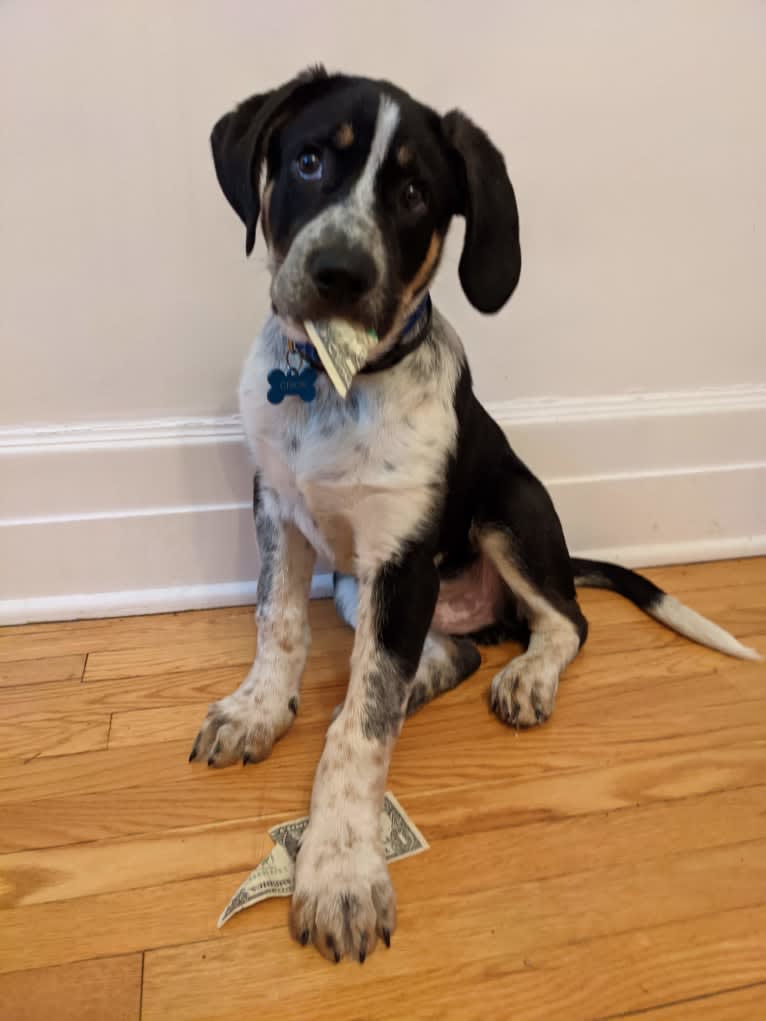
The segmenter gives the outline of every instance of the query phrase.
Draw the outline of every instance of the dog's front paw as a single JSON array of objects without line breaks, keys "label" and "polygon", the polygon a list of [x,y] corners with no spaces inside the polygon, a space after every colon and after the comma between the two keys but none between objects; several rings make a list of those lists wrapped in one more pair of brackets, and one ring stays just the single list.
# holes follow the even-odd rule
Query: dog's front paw
[{"label": "dog's front paw", "polygon": [[309,828],[305,835],[296,866],[296,883],[289,919],[290,930],[294,938],[303,945],[312,942],[323,956],[336,963],[345,955],[362,963],[374,949],[379,937],[389,946],[395,926],[395,896],[381,849],[362,839],[356,840],[346,826],[346,839],[342,847],[337,837],[313,839]]},{"label": "dog's front paw", "polygon": [[493,678],[490,693],[490,703],[492,710],[501,721],[518,728],[527,728],[545,722],[553,711],[558,684],[558,670],[542,658],[524,654],[513,660]]},{"label": "dog's front paw", "polygon": [[287,699],[274,693],[260,694],[256,692],[236,692],[211,705],[195,740],[189,760],[206,759],[208,766],[221,767],[230,765],[241,760],[244,764],[261,761],[269,755],[275,742],[284,734],[291,724],[297,710],[297,698]]}]

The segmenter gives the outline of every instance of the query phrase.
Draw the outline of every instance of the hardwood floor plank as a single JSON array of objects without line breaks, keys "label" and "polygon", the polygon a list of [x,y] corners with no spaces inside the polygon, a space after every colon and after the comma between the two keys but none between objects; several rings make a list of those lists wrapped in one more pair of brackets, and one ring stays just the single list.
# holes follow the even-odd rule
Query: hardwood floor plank
[{"label": "hardwood floor plank", "polygon": [[[236,1021],[256,1009],[260,1021],[284,1019],[285,1014],[314,1021],[400,1021],[404,1015],[410,1021],[476,1021],[510,1017],[527,1021],[581,1021],[654,1007],[658,1002],[704,995],[731,986],[765,981],[766,963],[762,942],[766,908],[762,906],[702,916],[555,946],[530,946],[530,930],[516,920],[513,902],[461,920],[459,910],[435,916],[405,906],[391,952],[378,951],[361,967],[350,961],[334,967],[312,951],[293,945],[286,948],[270,932],[260,931],[230,942],[221,940],[149,952],[145,959],[143,1021],[164,1021],[168,1019]],[[290,974],[289,984],[274,977]]]},{"label": "hardwood floor plank", "polygon": [[[4,661],[0,657],[0,689],[15,686],[40,685],[52,682],[81,681],[85,664],[85,654],[71,654],[63,656],[54,656],[32,659],[25,659],[14,661]],[[3,646],[3,634],[0,628],[0,650]]]},{"label": "hardwood floor plank", "polygon": [[[607,702],[591,700],[574,686],[563,688],[555,714],[546,726],[519,734],[499,722],[485,709],[486,685],[478,675],[456,692],[438,700],[408,721],[401,735],[392,768],[406,761],[409,783],[421,783],[426,770],[443,785],[447,759],[428,744],[430,737],[437,739],[437,748],[448,739],[456,741],[449,754],[451,776],[463,767],[467,771],[461,782],[470,782],[478,768],[482,776],[504,769],[509,777],[591,767],[608,762],[615,753],[624,760],[665,751],[672,753],[728,741],[731,728],[749,728],[741,737],[755,740],[766,725],[766,701],[735,699],[725,680],[715,676],[694,679],[693,689],[681,682],[664,686],[662,693],[662,713],[642,690],[614,688]],[[81,756],[25,762],[8,759],[0,760],[0,805],[46,797],[54,788],[60,795],[131,787],[151,780],[224,783],[242,773],[238,768],[212,772],[185,760],[197,729],[195,724],[185,741],[164,741],[160,735],[154,743],[94,752],[87,758]],[[275,768],[303,768],[313,773],[331,706],[335,703],[334,693],[324,692],[326,711],[323,719],[300,714],[289,734],[277,744],[271,757],[253,770],[269,777]],[[459,698],[477,699],[469,727]],[[741,671],[760,671],[761,664],[741,664]],[[756,673],[751,674],[752,691],[761,691]]]},{"label": "hardwood floor plank", "polygon": [[[749,683],[744,672],[735,688],[727,678],[716,675],[695,678],[691,695],[688,678],[666,683],[665,696],[669,719],[657,721],[654,707],[647,703],[647,687],[639,682],[635,687],[621,687],[616,683],[595,691],[589,684],[582,692],[572,679],[562,693],[557,714],[547,725],[560,731],[576,723],[578,730],[571,735],[579,747],[583,735],[592,732],[604,747],[621,742],[627,759],[636,751],[635,743],[653,739],[658,749],[665,740],[679,741],[705,730],[710,734],[721,727],[722,709],[726,708],[725,727],[766,723],[766,688],[755,681]],[[207,711],[208,701],[187,706],[113,714],[108,747],[115,748],[178,740],[192,741]],[[440,730],[444,736],[454,731],[464,732],[471,713],[478,731],[488,730],[486,700],[492,673],[487,670],[460,689],[447,694],[438,706],[428,707],[421,717],[406,722],[406,738],[419,741],[425,731]],[[303,695],[300,708],[301,726],[323,731],[329,723],[332,711],[344,698],[345,682]],[[568,735],[557,733],[554,752],[562,751]],[[593,719],[593,713],[603,713],[607,716],[606,722]],[[695,708],[689,711],[689,698],[695,699]],[[287,734],[284,741],[289,741],[295,734]],[[749,672],[755,679],[757,669]],[[493,739],[503,741],[494,732]]]},{"label": "hardwood floor plank", "polygon": [[273,845],[262,822],[244,820],[201,827],[191,827],[126,838],[63,846],[45,850],[19,852],[0,856],[0,874],[3,878],[3,888],[0,892],[0,909],[53,902],[174,883],[184,880],[240,871],[245,875],[270,851]]},{"label": "hardwood floor plank", "polygon": [[[254,609],[251,605],[224,608],[116,618],[11,626],[0,629],[0,660],[19,660],[91,651],[147,647],[161,649],[169,642],[208,640],[213,644],[230,638],[254,636]],[[312,629],[317,632],[327,627],[339,627],[339,621],[331,599],[312,600]]]},{"label": "hardwood floor plank", "polygon": [[648,578],[661,587],[683,593],[700,589],[713,589],[733,585],[766,584],[766,557],[744,557],[734,559],[644,568],[640,569]]},{"label": "hardwood floor plank", "polygon": [[[9,800],[1,808],[0,851],[41,847],[263,815],[280,818],[303,814],[308,804],[313,772],[322,744],[322,734],[311,727],[303,742],[280,741],[269,760],[248,769],[236,768],[219,772],[189,766],[183,759],[185,744],[157,750],[146,746],[27,764],[38,772],[21,797],[12,797],[24,774],[19,769],[7,778]],[[619,750],[606,754],[599,746],[570,744],[569,757],[552,755],[552,745],[538,739],[533,746],[500,729],[497,739],[490,743],[483,733],[450,737],[450,769],[445,771],[443,756],[414,741],[411,754],[398,750],[393,762],[389,786],[402,797],[434,790],[471,790],[493,782],[506,785],[514,798],[513,812],[583,812],[609,810],[630,803],[669,799],[733,787],[762,784],[766,767],[766,725],[749,725],[747,739],[739,726],[667,739],[662,754],[652,757],[650,747],[633,761],[624,762]]]},{"label": "hardwood floor plank", "polygon": [[[170,639],[220,641],[229,636],[246,637],[254,633],[252,606],[239,606],[230,608],[118,618],[14,626],[2,628],[0,646],[0,661],[80,654],[84,651],[96,652],[141,646],[161,648]],[[646,569],[643,573],[674,594],[683,596],[694,592],[745,589],[755,586],[766,587],[766,557]],[[312,626],[315,631],[339,626],[332,600],[325,599],[312,602]],[[593,590],[581,590],[584,598],[593,600],[593,606],[627,605],[616,597]],[[747,593],[743,592],[741,603],[746,603]]]},{"label": "hardwood floor plank", "polygon": [[253,630],[253,608],[246,606],[215,610],[205,610],[140,616],[18,625],[3,628],[0,646],[0,659],[19,659],[36,658],[42,655],[64,655],[83,650],[94,651],[135,644],[161,645],[168,637],[183,633],[192,638],[212,637],[230,634],[246,634]]},{"label": "hardwood floor plank", "polygon": [[28,764],[32,759],[66,756],[90,751],[105,750],[107,746],[110,717],[109,713],[71,710],[63,714],[29,712],[14,714],[4,712],[0,718],[0,760],[8,758]]},{"label": "hardwood floor plank", "polygon": [[[255,652],[255,629],[251,622],[248,630],[241,633],[212,633],[201,636],[186,635],[179,628],[162,643],[120,645],[115,643],[108,649],[90,651],[84,677],[86,683],[157,674],[229,666],[249,667]],[[624,652],[685,641],[612,594],[584,592],[582,599],[584,611],[591,622],[590,647],[597,652]],[[738,586],[731,589],[697,593],[695,607],[699,612],[715,615],[717,623],[744,639],[762,632],[766,627],[766,586],[752,586],[744,591]],[[313,630],[312,655],[318,664],[326,665],[341,656],[347,661],[352,645],[352,632],[337,622],[332,626]],[[617,642],[613,626],[618,623],[628,625],[620,632]]]},{"label": "hardwood floor plank", "polygon": [[[252,625],[248,634],[210,638],[188,639],[181,633],[161,646],[134,646],[93,652],[89,654],[84,677],[85,683],[103,682],[128,677],[140,677],[155,674],[229,666],[241,666],[243,678],[254,658],[256,647],[256,629]],[[319,665],[331,665],[340,655],[347,661],[352,648],[353,632],[339,624],[331,628],[315,631],[312,636],[312,655]]]},{"label": "hardwood floor plank", "polygon": [[[460,887],[463,862],[480,845],[483,864],[482,876],[501,875],[506,862],[514,861],[514,880],[518,882],[628,864],[699,849],[766,839],[766,815],[760,810],[766,797],[766,785],[617,810],[537,821],[527,818],[519,825],[509,825],[514,803],[507,788],[498,784],[457,799],[448,791],[408,797],[406,807],[432,845],[428,866],[447,887]],[[27,850],[0,856],[4,890],[0,890],[0,909],[65,900],[135,889],[241,870],[243,878],[272,848],[267,827],[285,817],[255,818],[204,826],[164,830],[157,833],[33,851]]]},{"label": "hardwood floor plank", "polygon": [[641,1021],[686,1021],[692,1017],[696,1021],[761,1021],[766,1014],[766,983],[757,983],[748,986],[719,993],[714,992],[692,999],[684,1000],[636,1013],[613,1015],[609,1018],[601,1018],[596,1021],[616,1021],[617,1017],[622,1018],[637,1018]]},{"label": "hardwood floor plank", "polygon": [[[466,866],[466,856],[455,862],[450,885],[424,855],[397,863],[391,868],[400,903],[400,928],[421,929],[409,920],[419,911],[428,915],[434,939],[470,939],[490,950],[493,930],[501,932],[503,944],[510,952],[520,953],[570,940],[579,941],[710,913],[761,904],[766,886],[766,841],[752,841],[596,870],[587,884],[580,873],[518,883],[506,857],[501,868],[479,872]],[[232,941],[244,931],[280,930],[271,937],[287,954],[289,939],[285,925],[287,905],[283,900],[264,901],[249,915],[239,915],[222,930],[215,930],[216,919],[243,876],[240,872],[121,892],[4,909],[0,929],[0,972],[65,963],[98,955],[109,956],[197,940]],[[64,933],[77,932],[77,940],[68,939]]]},{"label": "hardwood floor plank", "polygon": [[[209,705],[207,701],[179,706],[165,707],[114,713],[110,736],[109,747],[114,748],[151,744],[157,741],[159,736],[168,741],[179,740],[192,741],[206,714]],[[299,710],[302,723],[327,727],[332,709],[343,701],[348,682],[344,679],[339,682],[326,684],[321,690],[312,692],[313,697],[309,697],[305,688]]]},{"label": "hardwood floor plank", "polygon": [[[113,680],[107,684],[43,683],[35,685],[32,694],[25,686],[3,690],[3,712],[7,717],[30,711],[49,716],[78,712],[100,711],[115,716],[110,737],[112,747],[154,740],[154,730],[167,726],[163,740],[182,739],[195,731],[208,704],[233,690],[242,680],[243,668],[236,666]],[[669,681],[714,674],[723,678],[737,697],[748,698],[760,688],[758,671],[766,671],[763,665],[736,663],[698,645],[679,641],[669,645],[642,650],[640,655],[627,660],[623,652],[595,655],[588,646],[567,671],[561,697],[564,701],[577,683],[578,698],[588,697],[602,687],[646,688],[661,675]],[[343,657],[333,663],[322,666],[312,659],[305,673],[301,714],[321,715],[341,700],[349,669]],[[448,703],[477,703],[486,696],[493,671],[514,651],[509,645],[483,651],[485,673],[446,698]],[[146,709],[157,711],[144,717],[139,714]]]},{"label": "hardwood floor plank", "polygon": [[142,968],[141,953],[127,956],[94,959],[58,966],[0,975],[0,1015],[8,1021],[127,1021],[139,1021]]}]

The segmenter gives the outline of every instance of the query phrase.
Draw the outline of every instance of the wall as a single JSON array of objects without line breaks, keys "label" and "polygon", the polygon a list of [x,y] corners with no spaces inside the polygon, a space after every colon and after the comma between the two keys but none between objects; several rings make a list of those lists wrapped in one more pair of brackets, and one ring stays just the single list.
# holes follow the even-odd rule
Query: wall
[{"label": "wall", "polygon": [[247,507],[247,468],[234,415],[237,376],[244,352],[267,308],[263,247],[245,261],[243,230],[217,190],[206,140],[216,116],[249,93],[277,84],[311,62],[391,78],[443,111],[458,104],[487,129],[506,155],[521,209],[524,268],[521,286],[506,311],[486,320],[470,309],[456,283],[460,229],[456,229],[434,295],[466,339],[479,392],[511,432],[515,445],[552,486],[573,548],[606,551],[638,563],[766,549],[766,306],[762,294],[766,247],[766,4],[693,0],[501,2],[277,3],[187,0],[101,4],[93,0],[8,0],[0,6],[0,345],[0,619],[12,619],[247,598],[255,568]]}]

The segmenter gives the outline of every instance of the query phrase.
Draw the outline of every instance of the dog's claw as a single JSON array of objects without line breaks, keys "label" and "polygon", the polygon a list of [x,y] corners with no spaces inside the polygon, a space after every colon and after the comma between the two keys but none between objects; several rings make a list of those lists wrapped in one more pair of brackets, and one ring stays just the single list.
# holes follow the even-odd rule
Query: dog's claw
[{"label": "dog's claw", "polygon": [[383,939],[387,948],[390,948],[391,944],[391,934],[389,928],[384,928],[382,932]]},{"label": "dog's claw", "polygon": [[306,946],[308,943],[310,934],[308,929],[305,929],[301,932],[299,942],[300,940],[301,945]]},{"label": "dog's claw", "polygon": [[341,954],[338,950],[332,935],[328,935],[326,938],[326,945],[329,951],[333,954],[335,963],[339,962],[341,958]]}]

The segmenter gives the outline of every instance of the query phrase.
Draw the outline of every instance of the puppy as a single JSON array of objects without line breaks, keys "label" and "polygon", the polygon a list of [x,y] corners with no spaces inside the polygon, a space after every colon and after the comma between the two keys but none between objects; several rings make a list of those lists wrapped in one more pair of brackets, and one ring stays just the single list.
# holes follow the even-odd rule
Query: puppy
[{"label": "puppy", "polygon": [[[259,216],[270,256],[272,313],[247,358],[240,388],[241,414],[255,466],[254,516],[261,563],[257,606],[258,650],[251,670],[237,691],[212,706],[190,754],[214,767],[264,759],[295,718],[310,639],[308,597],[317,552],[335,565],[338,612],[356,631],[346,701],[329,727],[312,794],[310,819],[297,860],[290,926],[293,936],[336,962],[346,954],[363,962],[380,938],[389,946],[395,926],[395,900],[379,837],[379,817],[391,753],[406,714],[473,674],[481,660],[475,643],[519,638],[527,649],[501,669],[491,682],[490,705],[500,720],[517,728],[538,725],[551,715],[561,674],[583,644],[588,629],[575,594],[576,583],[612,589],[684,635],[734,656],[753,658],[755,653],[636,574],[619,567],[571,558],[551,499],[474,396],[463,345],[427,297],[451,219],[458,214],[467,221],[458,275],[468,300],[484,314],[499,311],[517,286],[521,267],[517,206],[503,159],[484,132],[457,110],[442,117],[388,82],[329,74],[317,67],[271,92],[252,97],[218,121],[212,132],[213,156],[220,188],[246,227],[246,253],[252,252]],[[344,401],[334,391],[303,331],[303,321],[342,317],[375,331],[380,339]],[[278,368],[288,373],[297,355],[319,373],[311,393],[271,402],[268,378]]]}]

